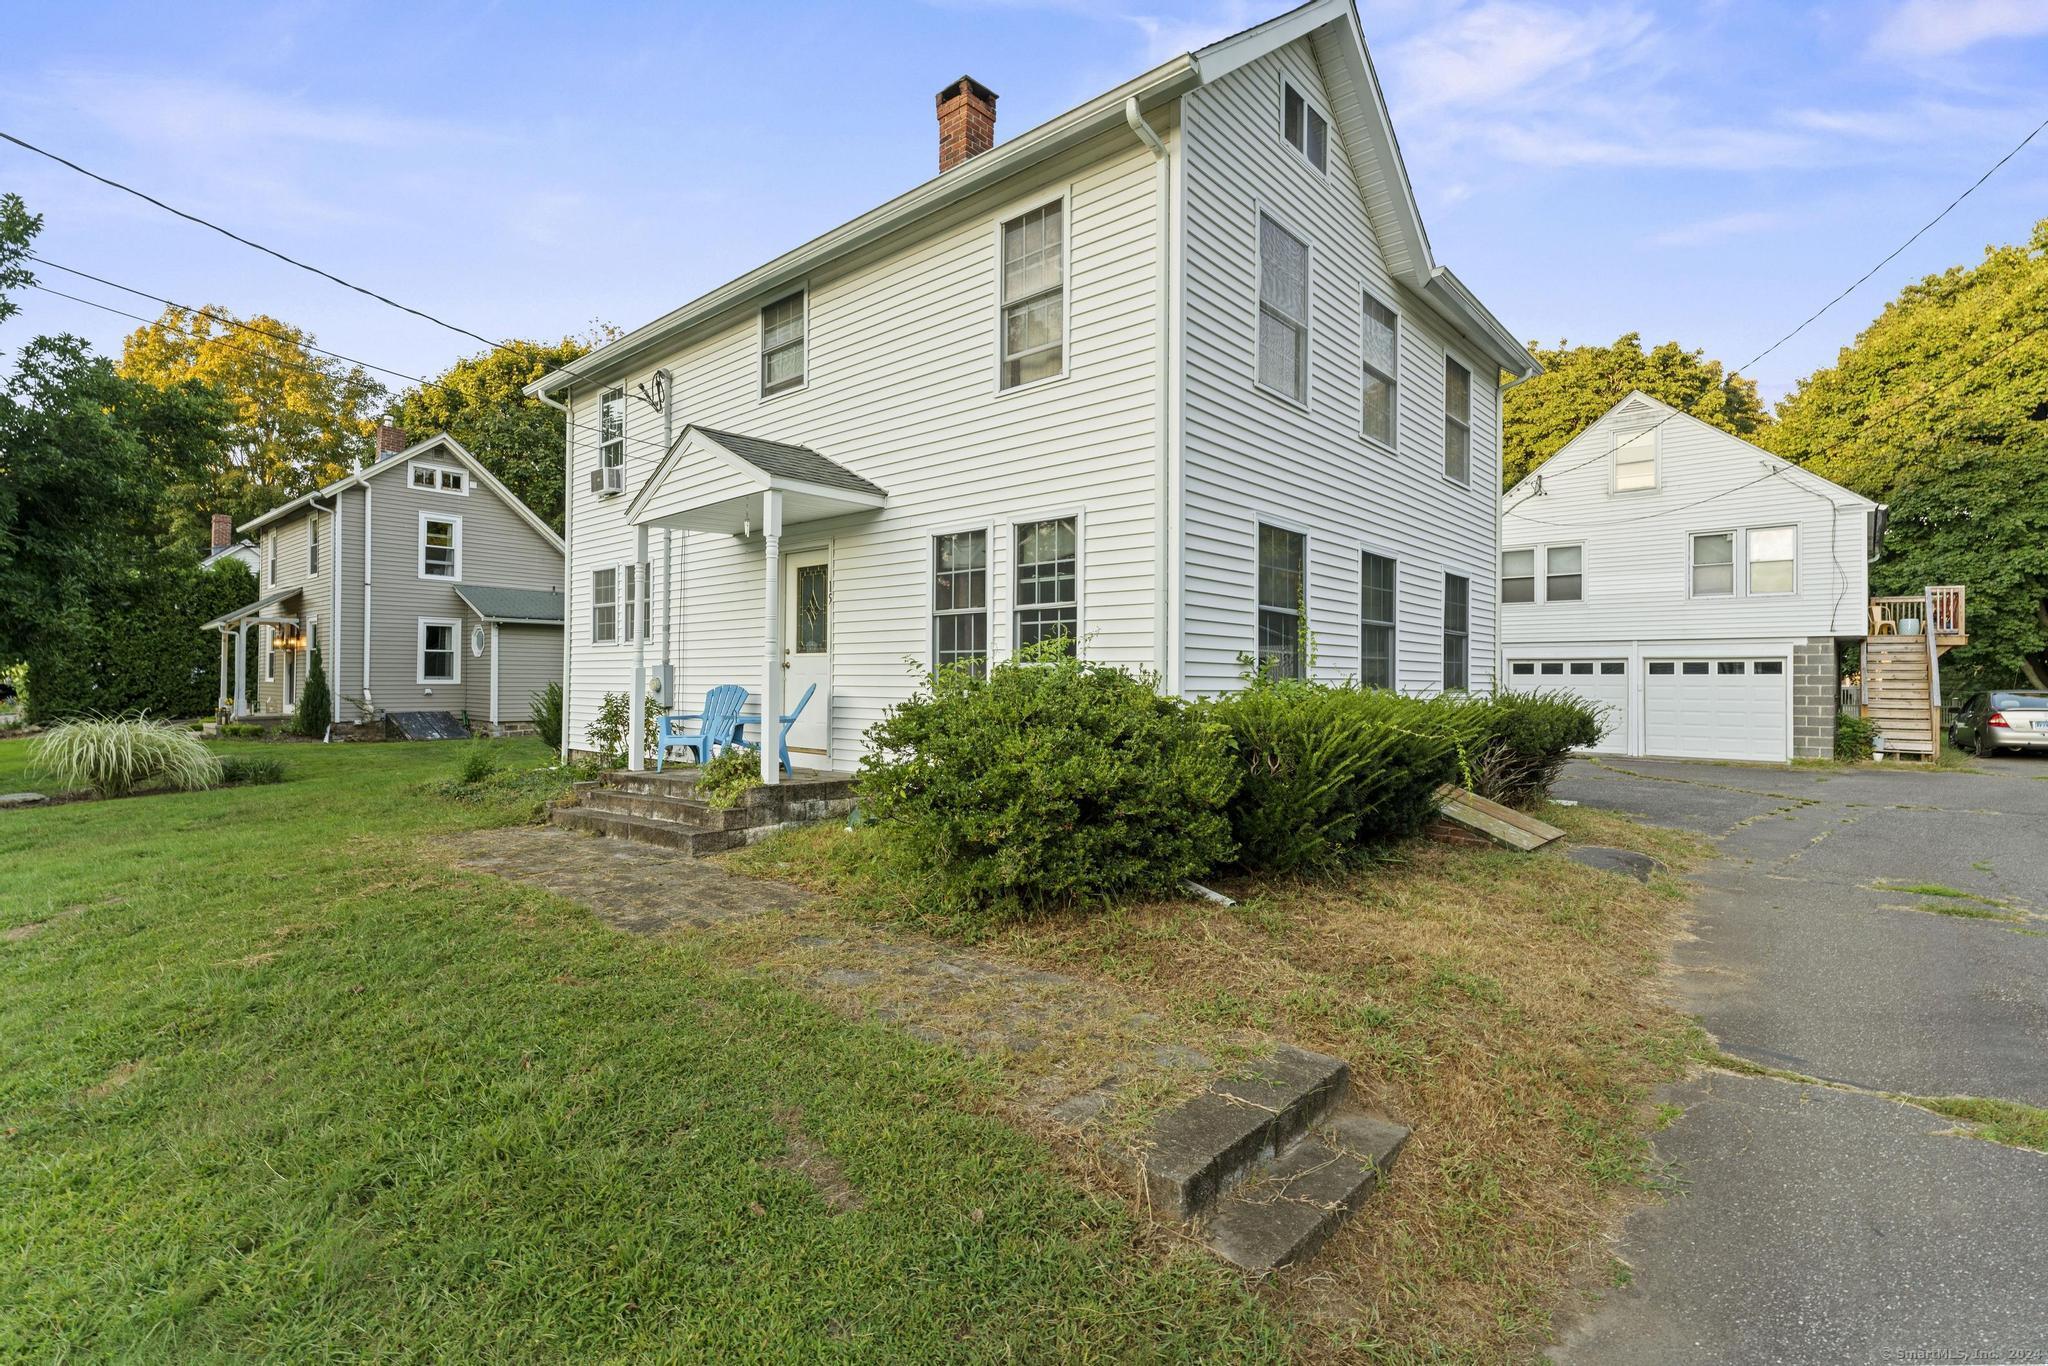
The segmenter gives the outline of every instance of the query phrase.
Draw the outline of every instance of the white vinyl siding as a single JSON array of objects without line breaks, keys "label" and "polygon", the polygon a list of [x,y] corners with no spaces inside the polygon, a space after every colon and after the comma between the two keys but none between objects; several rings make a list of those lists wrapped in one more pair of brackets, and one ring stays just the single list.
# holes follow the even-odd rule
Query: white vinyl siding
[{"label": "white vinyl siding", "polygon": [[455,583],[462,580],[462,519],[423,511],[419,513],[418,577],[422,579],[440,579]]},{"label": "white vinyl siding", "polygon": [[805,383],[807,370],[805,317],[806,294],[799,291],[761,309],[761,391],[764,397],[799,387]]},{"label": "white vinyl siding", "polygon": [[1307,404],[1310,343],[1311,252],[1308,244],[1263,212],[1259,216],[1259,312],[1257,378],[1259,385],[1296,403]]},{"label": "white vinyl siding", "polygon": [[1001,347],[1000,386],[1007,389],[1062,375],[1065,367],[1066,300],[1065,295],[1065,204],[1056,200],[1001,224],[999,235],[1001,293],[1000,343]]}]

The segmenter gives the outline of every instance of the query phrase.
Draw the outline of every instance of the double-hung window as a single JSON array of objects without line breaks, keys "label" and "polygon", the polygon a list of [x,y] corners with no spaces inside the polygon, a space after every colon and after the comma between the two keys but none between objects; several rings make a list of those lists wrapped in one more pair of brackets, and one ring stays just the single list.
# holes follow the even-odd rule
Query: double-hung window
[{"label": "double-hung window", "polygon": [[1397,597],[1397,565],[1393,559],[1368,552],[1362,555],[1361,612],[1361,656],[1359,678],[1364,686],[1390,689],[1395,686],[1395,628]]},{"label": "double-hung window", "polygon": [[1310,295],[1311,266],[1309,245],[1263,212],[1259,216],[1259,300],[1257,378],[1259,385],[1297,403],[1308,403]]},{"label": "double-hung window", "polygon": [[1783,526],[1749,530],[1746,537],[1748,569],[1747,592],[1752,596],[1792,594],[1796,587],[1796,527]]},{"label": "double-hung window", "polygon": [[1581,601],[1583,591],[1583,547],[1578,545],[1546,546],[1545,553],[1545,601],[1550,602]]},{"label": "double-hung window", "polygon": [[1536,576],[1535,571],[1536,549],[1516,549],[1501,552],[1500,587],[1502,603],[1532,603],[1536,601]]},{"label": "double-hung window", "polygon": [[591,579],[592,599],[591,638],[593,644],[615,643],[619,639],[618,620],[618,568],[611,567],[592,571]]},{"label": "double-hung window", "polygon": [[639,638],[642,624],[641,583],[638,564],[625,564],[620,570],[623,604],[621,614],[622,638],[628,642]]},{"label": "double-hung window", "polygon": [[461,576],[461,519],[421,513],[420,521],[418,576],[423,579],[434,578],[459,580]]},{"label": "double-hung window", "polygon": [[1734,588],[1734,533],[1729,532],[1695,534],[1691,538],[1691,594],[1696,597],[1732,595]]},{"label": "double-hung window", "polygon": [[267,546],[267,560],[268,580],[273,586],[278,582],[279,570],[278,533],[274,530],[268,533]]},{"label": "double-hung window", "polygon": [[1306,536],[1301,533],[1262,524],[1257,527],[1258,555],[1257,592],[1257,660],[1262,671],[1278,677],[1301,678],[1306,673],[1303,633],[1305,602]]},{"label": "double-hung window", "polygon": [[760,318],[761,374],[761,392],[764,396],[802,387],[806,378],[806,294],[800,291],[763,307]]},{"label": "double-hung window", "polygon": [[1364,298],[1363,373],[1363,432],[1367,438],[1387,447],[1396,445],[1398,338],[1398,319],[1393,310],[1368,293]]},{"label": "double-hung window", "polygon": [[1328,122],[1292,84],[1283,83],[1282,122],[1284,139],[1318,171],[1327,171]]},{"label": "double-hung window", "polygon": [[1444,405],[1444,459],[1443,472],[1446,478],[1461,484],[1469,483],[1471,458],[1471,372],[1454,359],[1447,357],[1445,366]]},{"label": "double-hung window", "polygon": [[459,659],[457,640],[460,623],[455,621],[422,619],[419,623],[419,665],[418,682],[422,684],[442,682],[453,683],[459,681]]},{"label": "double-hung window", "polygon": [[1617,442],[1614,471],[1614,488],[1617,493],[1655,489],[1657,482],[1657,428],[1653,428],[1622,436]]},{"label": "double-hung window", "polygon": [[933,541],[933,657],[936,668],[965,662],[977,676],[985,671],[988,649],[987,531],[978,529],[939,535]]},{"label": "double-hung window", "polygon": [[1462,690],[1469,687],[1469,581],[1462,576],[1446,575],[1444,583],[1443,652],[1443,687],[1447,690]]},{"label": "double-hung window", "polygon": [[1065,312],[1064,289],[1064,201],[1054,201],[1003,223],[1000,230],[1000,300],[1001,318],[999,387],[1005,389],[1059,375],[1064,369]]},{"label": "double-hung window", "polygon": [[1064,654],[1076,653],[1079,624],[1078,525],[1074,516],[1023,523],[1014,528],[1017,550],[1014,645],[1019,649],[1048,640],[1060,640]]},{"label": "double-hung window", "polygon": [[318,513],[310,513],[308,517],[308,573],[316,575],[320,572],[320,522]]},{"label": "double-hung window", "polygon": [[625,459],[626,394],[622,387],[605,390],[600,399],[599,424],[599,461],[600,473],[594,483],[600,493],[615,493],[623,491],[623,473],[611,473],[623,470]]}]

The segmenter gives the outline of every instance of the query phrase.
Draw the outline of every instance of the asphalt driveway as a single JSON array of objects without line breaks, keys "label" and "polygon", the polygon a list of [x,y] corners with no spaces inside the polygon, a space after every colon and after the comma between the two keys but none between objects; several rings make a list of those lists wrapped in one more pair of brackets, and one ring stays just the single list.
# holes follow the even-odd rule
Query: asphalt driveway
[{"label": "asphalt driveway", "polygon": [[1631,1216],[1618,1252],[1633,1280],[1567,1333],[1552,1355],[1567,1362],[2048,1362],[2048,1157],[1957,1135],[1951,1122],[1886,1095],[1975,1095],[2048,1106],[2048,758],[1981,760],[1970,773],[1906,767],[1830,772],[1620,759],[1573,764],[1556,795],[1716,837],[1722,855],[1697,876],[1702,888],[1675,961],[1674,993],[1732,1055],[1840,1087],[1713,1073],[1668,1089],[1684,1113],[1655,1144],[1674,1176],[1673,1198]]}]

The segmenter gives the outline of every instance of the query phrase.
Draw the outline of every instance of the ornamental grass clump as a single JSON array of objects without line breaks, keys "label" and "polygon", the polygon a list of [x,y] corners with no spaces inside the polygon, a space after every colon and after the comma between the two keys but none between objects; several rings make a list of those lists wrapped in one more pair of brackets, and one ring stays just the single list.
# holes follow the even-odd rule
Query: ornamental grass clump
[{"label": "ornamental grass clump", "polygon": [[103,797],[120,797],[150,786],[194,791],[219,785],[222,774],[219,760],[190,732],[137,714],[107,717],[88,717],[59,723],[30,743],[30,769],[68,788],[89,788]]},{"label": "ornamental grass clump", "polygon": [[863,813],[884,826],[925,874],[935,909],[1000,920],[1046,907],[1103,902],[1118,894],[1163,892],[1231,860],[1233,849],[1225,808],[1240,781],[1224,731],[1197,708],[1158,693],[1153,679],[1065,656],[1056,645],[1034,647],[978,676],[966,665],[950,665],[928,675],[918,692],[872,728],[859,789]]}]

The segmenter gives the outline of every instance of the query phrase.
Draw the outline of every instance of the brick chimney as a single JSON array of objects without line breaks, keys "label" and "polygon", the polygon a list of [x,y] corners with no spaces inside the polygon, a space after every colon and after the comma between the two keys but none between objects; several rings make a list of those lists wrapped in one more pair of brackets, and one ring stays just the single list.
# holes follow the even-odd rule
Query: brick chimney
[{"label": "brick chimney", "polygon": [[997,95],[971,78],[964,76],[937,94],[937,115],[939,127],[939,169],[942,174],[970,158],[989,150],[993,145]]},{"label": "brick chimney", "polygon": [[376,441],[377,459],[381,461],[407,448],[406,434],[401,428],[389,423],[379,423]]},{"label": "brick chimney", "polygon": [[233,542],[233,520],[232,515],[217,513],[211,516],[211,551],[217,553],[225,549]]}]

